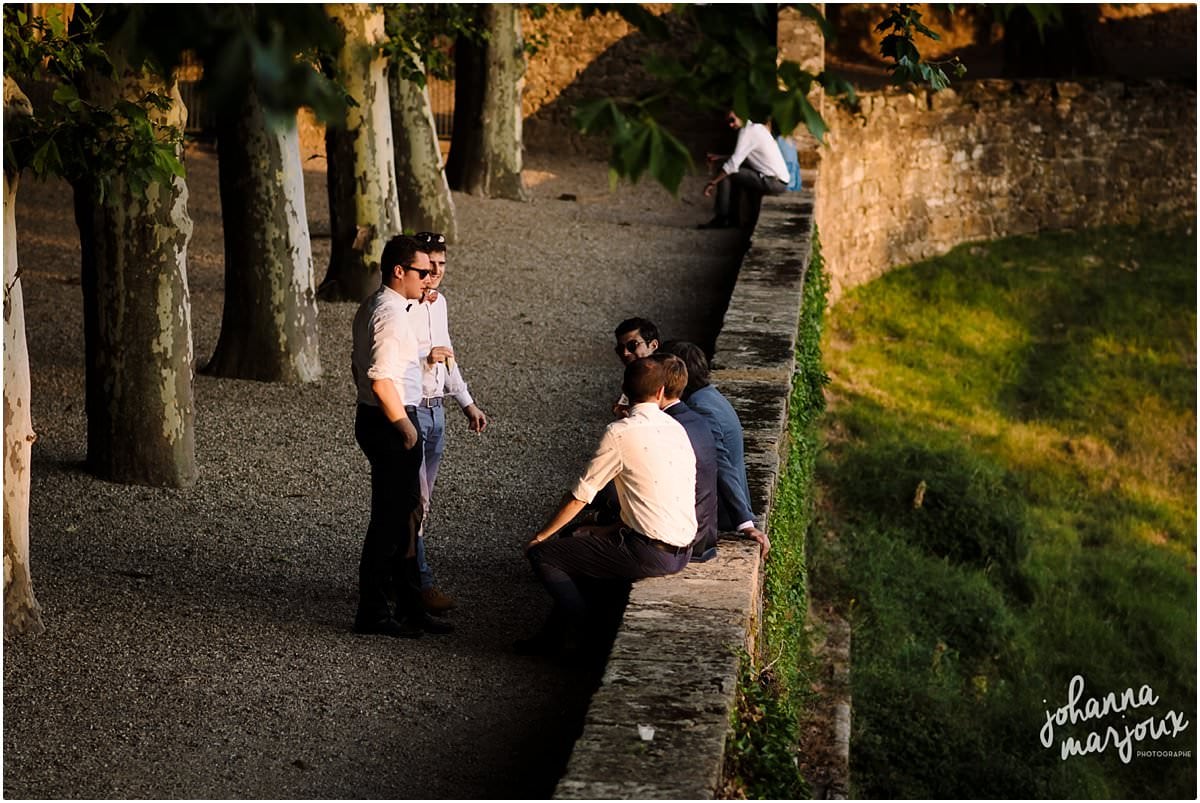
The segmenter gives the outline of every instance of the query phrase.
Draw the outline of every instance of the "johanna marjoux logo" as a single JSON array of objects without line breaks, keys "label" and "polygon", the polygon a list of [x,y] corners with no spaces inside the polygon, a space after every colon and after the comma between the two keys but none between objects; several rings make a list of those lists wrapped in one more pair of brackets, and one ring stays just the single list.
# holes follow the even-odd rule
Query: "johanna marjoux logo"
[{"label": "johanna marjoux logo", "polygon": [[[1039,732],[1042,746],[1050,750],[1058,739],[1061,759],[1065,761],[1072,756],[1106,752],[1110,747],[1115,749],[1122,762],[1129,763],[1136,755],[1150,757],[1191,757],[1191,750],[1134,750],[1143,742],[1169,740],[1186,731],[1190,724],[1181,711],[1169,710],[1162,715],[1136,710],[1158,705],[1160,699],[1149,685],[1143,685],[1138,689],[1128,688],[1120,692],[1111,692],[1098,697],[1085,697],[1085,683],[1082,675],[1075,675],[1068,685],[1066,704],[1055,709],[1046,708],[1046,719]],[[1067,734],[1056,730],[1085,723],[1084,727]]]}]

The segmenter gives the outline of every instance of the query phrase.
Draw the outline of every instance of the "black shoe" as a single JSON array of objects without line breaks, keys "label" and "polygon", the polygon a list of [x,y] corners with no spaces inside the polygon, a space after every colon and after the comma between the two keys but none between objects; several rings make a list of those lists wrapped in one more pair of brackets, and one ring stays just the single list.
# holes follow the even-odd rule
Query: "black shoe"
[{"label": "black shoe", "polygon": [[440,635],[454,632],[454,627],[450,622],[435,618],[425,611],[407,616],[403,621],[404,626],[416,628],[420,632]]},{"label": "black shoe", "polygon": [[383,635],[391,637],[406,638],[417,638],[423,635],[423,629],[408,622],[399,622],[392,617],[374,622],[363,622],[355,621],[354,632],[361,634]]},{"label": "black shoe", "polygon": [[560,636],[553,635],[542,631],[531,637],[518,640],[513,644],[513,650],[517,655],[528,656],[549,656],[556,655],[564,649],[564,639]]},{"label": "black shoe", "polygon": [[732,228],[733,224],[726,218],[717,216],[706,223],[700,224],[696,228],[702,230],[721,229]]},{"label": "black shoe", "polygon": [[690,563],[701,563],[709,561],[717,557],[718,551],[716,546],[705,549],[698,549],[693,551],[690,558]]}]

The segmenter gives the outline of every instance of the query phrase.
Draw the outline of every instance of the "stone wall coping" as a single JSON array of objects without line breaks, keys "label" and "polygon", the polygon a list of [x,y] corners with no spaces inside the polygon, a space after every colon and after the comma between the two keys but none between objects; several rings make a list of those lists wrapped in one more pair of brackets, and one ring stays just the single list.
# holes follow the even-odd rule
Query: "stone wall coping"
[{"label": "stone wall coping", "polygon": [[[575,743],[566,772],[555,790],[555,799],[712,799],[718,794],[724,766],[725,746],[735,706],[742,654],[753,651],[761,617],[762,562],[754,541],[722,540],[716,560],[690,565],[678,575],[635,582],[600,685],[589,705],[582,734]],[[768,519],[786,446],[787,412],[804,281],[811,253],[812,189],[765,199],[753,241],[744,258],[716,346],[713,381],[738,412],[744,429],[748,477],[761,528]],[[805,187],[812,187],[815,174],[805,172]]]}]

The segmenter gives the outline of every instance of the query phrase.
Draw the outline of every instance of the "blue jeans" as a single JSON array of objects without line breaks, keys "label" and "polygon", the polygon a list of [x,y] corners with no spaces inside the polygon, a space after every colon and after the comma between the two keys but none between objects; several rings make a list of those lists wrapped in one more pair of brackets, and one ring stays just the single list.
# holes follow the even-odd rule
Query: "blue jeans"
[{"label": "blue jeans", "polygon": [[417,410],[417,421],[424,445],[423,460],[420,473],[420,491],[423,514],[421,528],[416,540],[416,554],[422,590],[432,588],[434,583],[432,572],[426,559],[424,533],[425,523],[428,519],[431,496],[444,450],[445,442],[445,406],[431,408],[420,406]]}]

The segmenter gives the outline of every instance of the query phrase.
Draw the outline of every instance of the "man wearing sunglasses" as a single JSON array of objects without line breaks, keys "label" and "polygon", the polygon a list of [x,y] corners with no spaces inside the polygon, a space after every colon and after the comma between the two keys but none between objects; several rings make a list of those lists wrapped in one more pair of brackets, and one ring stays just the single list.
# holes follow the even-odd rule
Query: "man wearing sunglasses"
[{"label": "man wearing sunglasses", "polygon": [[[622,321],[615,329],[615,351],[619,359],[627,366],[637,360],[652,355],[659,347],[659,334],[657,326],[646,318],[634,317]],[[622,417],[627,414],[629,407],[627,398],[623,394],[612,408],[615,415]]]},{"label": "man wearing sunglasses", "polygon": [[708,165],[712,166],[724,159],[724,163],[704,189],[705,198],[715,196],[715,217],[707,223],[699,225],[701,229],[730,228],[739,226],[738,213],[741,194],[746,194],[749,200],[750,219],[744,221],[748,232],[752,231],[757,221],[763,195],[778,195],[787,191],[790,180],[790,172],[778,144],[765,125],[742,119],[731,109],[726,115],[726,122],[730,128],[738,131],[737,142],[733,154],[727,158],[723,155],[707,154]]},{"label": "man wearing sunglasses", "polygon": [[443,234],[432,232],[419,232],[414,237],[429,258],[432,271],[421,303],[413,306],[410,311],[417,338],[422,370],[421,398],[417,406],[417,418],[424,445],[424,452],[420,475],[423,516],[422,526],[417,538],[417,554],[422,600],[426,610],[432,613],[442,613],[456,606],[456,600],[435,586],[433,575],[426,558],[424,531],[430,510],[430,500],[445,446],[445,399],[448,395],[455,400],[466,415],[471,432],[482,432],[487,426],[486,414],[473,401],[455,357],[449,333],[446,297],[437,290],[445,275],[446,255],[446,241]]},{"label": "man wearing sunglasses", "polygon": [[425,632],[446,633],[452,627],[429,616],[422,607],[415,548],[422,514],[419,475],[422,453],[416,406],[421,394],[421,370],[416,336],[408,316],[409,307],[419,302],[428,284],[431,270],[429,258],[414,238],[401,236],[388,241],[381,256],[381,287],[359,307],[353,325],[352,371],[357,393],[355,436],[371,467],[371,512],[359,566],[360,590],[355,632],[412,638]]}]

